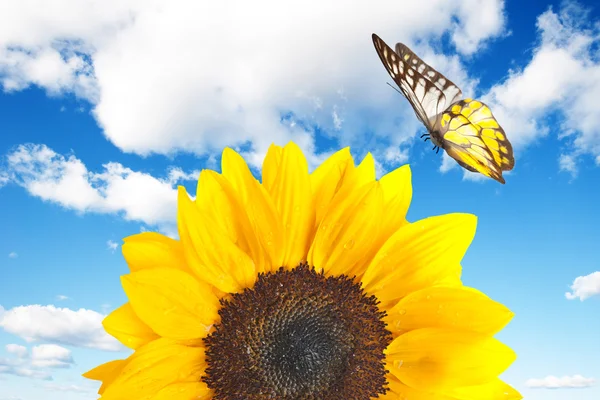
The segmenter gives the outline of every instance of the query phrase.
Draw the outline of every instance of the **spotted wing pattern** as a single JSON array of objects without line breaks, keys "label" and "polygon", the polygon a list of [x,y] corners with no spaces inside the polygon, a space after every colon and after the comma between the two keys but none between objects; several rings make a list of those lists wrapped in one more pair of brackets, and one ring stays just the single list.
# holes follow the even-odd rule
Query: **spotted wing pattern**
[{"label": "spotted wing pattern", "polygon": [[375,48],[384,66],[392,78],[410,103],[419,119],[427,128],[431,132],[436,122],[438,117],[445,109],[445,105],[447,101],[443,92],[436,85],[426,78],[417,70],[411,67],[393,50],[380,38],[374,33],[372,37]]},{"label": "spotted wing pattern", "polygon": [[384,66],[413,108],[417,116],[426,127],[434,143],[439,145],[464,168],[470,171],[479,172],[500,182],[505,183],[502,173],[515,167],[512,147],[504,132],[486,105],[476,100],[468,99],[460,100],[462,92],[454,83],[428,65],[403,44],[398,42],[395,52],[374,33],[372,37],[375,48]]},{"label": "spotted wing pattern", "polygon": [[442,144],[447,153],[466,169],[479,172],[500,182],[505,183],[502,172],[514,168],[514,159],[512,147],[505,134],[488,107],[480,101],[469,99],[464,99],[456,103],[447,111],[443,113],[440,122],[440,128]]},{"label": "spotted wing pattern", "polygon": [[441,110],[445,110],[452,104],[459,100],[462,96],[462,91],[450,80],[427,64],[405,45],[401,43],[396,43],[396,52],[405,62],[408,66],[426,78],[436,86],[445,95],[445,102],[442,106]]}]

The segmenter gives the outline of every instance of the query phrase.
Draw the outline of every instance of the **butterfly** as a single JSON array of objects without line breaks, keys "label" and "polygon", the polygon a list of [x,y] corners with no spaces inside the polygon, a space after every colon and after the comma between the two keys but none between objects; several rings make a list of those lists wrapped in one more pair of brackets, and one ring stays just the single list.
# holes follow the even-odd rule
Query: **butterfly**
[{"label": "butterfly", "polygon": [[469,171],[481,173],[502,183],[506,183],[501,172],[513,169],[515,163],[511,144],[487,105],[477,100],[469,98],[462,99],[462,92],[454,83],[428,65],[406,46],[397,42],[395,51],[374,33],[372,37],[375,48],[384,66],[403,94],[412,106],[417,117],[425,126],[428,132],[421,136],[426,141],[430,139],[434,145],[433,149],[439,151],[440,147],[460,165]]}]

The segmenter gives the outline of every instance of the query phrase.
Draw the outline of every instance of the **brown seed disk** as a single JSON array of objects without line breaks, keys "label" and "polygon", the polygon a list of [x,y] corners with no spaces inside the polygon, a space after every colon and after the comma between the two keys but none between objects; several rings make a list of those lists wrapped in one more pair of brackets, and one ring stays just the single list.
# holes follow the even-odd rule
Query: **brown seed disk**
[{"label": "brown seed disk", "polygon": [[292,270],[279,269],[276,273],[260,274],[255,285],[221,302],[220,322],[205,340],[207,367],[203,380],[214,391],[214,400],[248,399],[317,400],[368,400],[386,392],[386,374],[383,351],[393,339],[383,320],[385,312],[380,311],[375,296],[367,296],[360,285],[347,276],[327,277],[305,264],[301,264]]}]

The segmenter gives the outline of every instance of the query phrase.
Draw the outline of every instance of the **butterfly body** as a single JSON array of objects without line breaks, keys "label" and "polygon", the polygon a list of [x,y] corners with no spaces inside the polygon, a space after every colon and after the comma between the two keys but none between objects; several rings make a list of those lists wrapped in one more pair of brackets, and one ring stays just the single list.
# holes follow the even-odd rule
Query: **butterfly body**
[{"label": "butterfly body", "polygon": [[418,119],[424,124],[428,132],[421,136],[427,136],[426,140],[431,140],[435,148],[441,148],[460,165],[470,171],[481,173],[503,183],[502,171],[511,170],[514,166],[512,146],[488,106],[478,100],[462,99],[462,92],[456,85],[424,62],[402,43],[397,43],[395,51],[373,33],[373,41],[377,52],[384,66],[412,106]]}]

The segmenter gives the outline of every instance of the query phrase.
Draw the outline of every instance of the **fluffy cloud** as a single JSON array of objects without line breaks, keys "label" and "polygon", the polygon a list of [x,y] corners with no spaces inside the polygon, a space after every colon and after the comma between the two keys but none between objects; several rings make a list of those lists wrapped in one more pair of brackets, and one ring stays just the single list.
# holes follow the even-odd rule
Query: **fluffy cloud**
[{"label": "fluffy cloud", "polygon": [[6,156],[6,173],[10,175],[11,181],[23,187],[31,194],[40,198],[80,212],[119,213],[127,220],[138,221],[157,226],[167,233],[172,233],[176,215],[176,192],[175,185],[183,179],[197,179],[198,172],[188,173],[176,168],[169,169],[167,178],[162,179],[154,177],[146,173],[131,170],[118,163],[104,163],[102,172],[90,172],[81,160],[72,155],[66,156],[59,154],[44,145],[28,144],[22,145]]},{"label": "fluffy cloud", "polygon": [[[29,305],[15,307],[0,313],[0,327],[9,333],[17,335],[29,342],[37,342],[42,341],[72,346],[114,351],[122,350],[120,344],[103,330],[101,322],[105,316],[95,311],[86,309],[73,310],[66,308],[58,308],[54,306]],[[38,351],[40,355],[46,352],[58,351],[54,348],[50,349],[45,348]]]},{"label": "fluffy cloud", "polygon": [[44,389],[52,391],[65,392],[86,393],[90,392],[94,392],[94,390],[90,388],[84,387],[77,385],[52,384],[49,383],[44,385]]},{"label": "fluffy cloud", "polygon": [[[340,139],[343,145],[364,141],[364,131],[372,131],[379,142],[391,148],[412,134],[416,125],[411,111],[404,113],[412,122],[399,128],[389,111],[398,112],[399,95],[383,84],[388,78],[373,49],[369,35],[375,30],[392,43],[397,41],[425,43],[420,49],[426,59],[461,83],[461,68],[457,58],[434,55],[426,42],[448,33],[458,52],[469,55],[479,49],[488,39],[503,34],[505,18],[503,0],[472,0],[449,2],[443,0],[383,1],[374,6],[367,2],[349,5],[341,0],[330,1],[326,5],[316,0],[278,2],[273,0],[214,2],[208,5],[194,1],[93,0],[83,3],[76,0],[45,2],[22,0],[0,15],[0,84],[7,90],[19,90],[35,84],[51,93],[73,93],[92,102],[94,115],[109,140],[125,152],[167,154],[179,150],[203,153],[226,146],[247,145],[251,159],[260,159],[272,141],[281,144],[293,139],[308,153],[314,150],[314,127]],[[92,191],[81,193],[82,201],[96,197]]]},{"label": "fluffy cloud", "polygon": [[[540,140],[551,131],[566,141],[568,151],[560,156],[559,168],[575,176],[577,172],[577,161],[581,155],[588,154],[596,157],[596,163],[600,158],[600,104],[597,100],[600,96],[600,62],[597,56],[597,48],[600,43],[600,25],[591,24],[586,10],[574,2],[565,2],[559,13],[550,9],[539,16],[537,20],[537,27],[539,35],[539,45],[535,48],[532,59],[523,69],[511,71],[506,81],[493,87],[483,100],[489,103],[517,149],[521,149],[528,144]],[[564,122],[557,127],[545,124],[547,114],[557,111]]]},{"label": "fluffy cloud", "polygon": [[9,344],[5,346],[6,351],[15,357],[9,358],[0,358],[0,374],[12,375],[34,379],[51,380],[52,376],[50,372],[42,370],[48,368],[67,368],[73,365],[74,362],[70,350],[63,347],[51,344],[45,344],[33,347],[30,354],[27,348],[24,346],[13,344]]},{"label": "fluffy cloud", "polygon": [[561,154],[559,158],[559,168],[561,171],[565,171],[571,174],[574,179],[577,176],[578,172],[577,162],[575,156],[571,154]]},{"label": "fluffy cloud", "polygon": [[581,302],[582,301],[592,296],[600,294],[600,271],[597,271],[585,276],[580,276],[576,278],[571,286],[572,292],[566,292],[565,297],[570,300],[579,298]]},{"label": "fluffy cloud", "polygon": [[119,244],[118,243],[111,240],[108,240],[107,243],[107,247],[110,251],[114,252],[119,246]]},{"label": "fluffy cloud", "polygon": [[550,389],[569,388],[582,388],[591,386],[595,384],[596,380],[592,378],[586,378],[580,375],[574,375],[572,376],[566,376],[560,377],[550,376],[540,379],[530,379],[526,381],[526,385],[531,388],[546,388]]},{"label": "fluffy cloud", "polygon": [[15,252],[10,252],[8,255],[8,257],[13,259],[18,258],[18,254]]},{"label": "fluffy cloud", "polygon": [[52,344],[42,344],[44,345],[34,346],[31,351],[31,364],[33,367],[44,368],[66,368],[71,366],[74,362],[70,350],[60,346]]},{"label": "fluffy cloud", "polygon": [[7,353],[16,355],[17,357],[22,358],[27,356],[28,352],[27,348],[25,346],[14,344],[7,344],[5,347]]},{"label": "fluffy cloud", "polygon": [[71,298],[65,295],[57,295],[56,298],[57,300],[62,301],[68,300]]},{"label": "fluffy cloud", "polygon": [[52,376],[49,372],[37,370],[29,368],[17,367],[2,365],[2,361],[0,359],[0,374],[14,375],[16,376],[34,379],[47,380],[52,380]]}]

